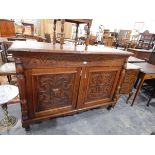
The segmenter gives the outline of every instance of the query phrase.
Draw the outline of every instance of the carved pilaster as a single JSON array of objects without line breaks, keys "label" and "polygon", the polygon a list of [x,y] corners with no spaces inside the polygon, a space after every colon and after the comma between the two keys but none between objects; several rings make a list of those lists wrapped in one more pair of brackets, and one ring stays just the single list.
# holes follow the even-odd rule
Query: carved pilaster
[{"label": "carved pilaster", "polygon": [[63,48],[64,40],[64,26],[65,20],[63,18],[61,21],[61,31],[60,44],[60,48],[62,49]]},{"label": "carved pilaster", "polygon": [[118,83],[116,89],[116,90],[113,97],[113,101],[116,101],[116,103],[120,95],[121,85],[125,76],[127,64],[127,59],[126,59],[123,66],[119,77],[120,77],[118,81]]},{"label": "carved pilaster", "polygon": [[79,23],[78,25],[77,23],[76,29],[76,33],[75,42],[75,46],[77,46],[78,34]]},{"label": "carved pilaster", "polygon": [[22,121],[24,121],[28,119],[28,110],[26,96],[26,88],[25,79],[23,65],[20,59],[21,58],[15,58],[16,67],[17,79],[19,89],[20,101],[21,105],[22,117]]},{"label": "carved pilaster", "polygon": [[54,20],[53,31],[53,45],[55,45],[56,41],[56,26],[57,20]]}]

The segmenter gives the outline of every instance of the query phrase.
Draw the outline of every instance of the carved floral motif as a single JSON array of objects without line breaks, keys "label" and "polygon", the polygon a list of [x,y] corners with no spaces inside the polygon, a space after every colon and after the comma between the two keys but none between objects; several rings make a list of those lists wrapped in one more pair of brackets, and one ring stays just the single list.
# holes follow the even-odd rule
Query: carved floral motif
[{"label": "carved floral motif", "polygon": [[72,103],[72,94],[73,84],[75,76],[74,74],[55,74],[53,75],[42,75],[38,76],[38,86],[37,90],[38,96],[38,110],[45,110],[51,108],[53,108],[65,105],[71,105]]},{"label": "carved floral motif", "polygon": [[91,101],[93,100],[106,98],[110,97],[112,88],[115,78],[116,74],[116,71],[112,71],[108,72],[95,72],[90,74],[90,79],[88,87],[87,101]]}]

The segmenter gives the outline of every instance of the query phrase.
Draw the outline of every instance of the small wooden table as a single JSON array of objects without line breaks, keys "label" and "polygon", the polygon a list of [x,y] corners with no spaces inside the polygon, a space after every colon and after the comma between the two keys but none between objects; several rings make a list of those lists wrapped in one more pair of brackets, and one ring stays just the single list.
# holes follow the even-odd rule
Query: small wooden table
[{"label": "small wooden table", "polygon": [[0,122],[0,131],[4,131],[7,130],[16,125],[17,121],[17,120],[18,119],[13,116],[8,116],[7,106],[7,102],[8,102],[13,99],[18,95],[19,91],[18,92],[18,87],[11,85],[1,85],[0,88],[0,104],[2,108],[4,113],[4,117]]},{"label": "small wooden table", "polygon": [[155,65],[153,65],[149,63],[137,63],[135,64],[141,68],[140,71],[138,79],[139,78],[138,80],[140,80],[139,84],[138,84],[136,92],[133,100],[131,105],[133,105],[135,100],[138,95],[143,84],[145,80],[150,79],[154,79],[155,77]]},{"label": "small wooden table", "polygon": [[53,45],[55,45],[56,41],[56,25],[57,21],[61,21],[61,33],[60,42],[60,46],[61,50],[63,48],[64,40],[64,24],[65,22],[74,23],[76,24],[76,32],[75,43],[75,47],[77,46],[78,32],[79,24],[87,24],[88,29],[87,30],[86,46],[86,50],[88,45],[89,45],[90,29],[90,28],[92,24],[92,19],[54,19],[53,34]]}]

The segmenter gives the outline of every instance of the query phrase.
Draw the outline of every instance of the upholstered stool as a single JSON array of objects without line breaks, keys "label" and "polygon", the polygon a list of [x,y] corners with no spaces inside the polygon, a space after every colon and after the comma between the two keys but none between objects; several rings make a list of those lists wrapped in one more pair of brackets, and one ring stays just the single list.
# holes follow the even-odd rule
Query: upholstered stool
[{"label": "upholstered stool", "polygon": [[0,104],[3,110],[4,116],[4,117],[0,122],[0,131],[4,131],[7,130],[16,125],[17,121],[17,120],[18,119],[13,116],[9,116],[8,114],[7,107],[7,103],[11,101],[13,99],[18,96],[19,90],[18,92],[18,87],[17,87],[13,85],[0,85]]}]

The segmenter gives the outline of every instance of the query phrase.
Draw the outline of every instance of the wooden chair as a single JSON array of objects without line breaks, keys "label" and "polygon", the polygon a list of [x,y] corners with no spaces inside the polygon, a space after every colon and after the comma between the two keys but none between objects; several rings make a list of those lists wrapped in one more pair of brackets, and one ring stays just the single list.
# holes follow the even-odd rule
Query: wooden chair
[{"label": "wooden chair", "polygon": [[[155,52],[152,52],[148,60],[146,61],[149,63],[155,65]],[[145,83],[149,85],[153,85],[151,84],[155,83],[155,79],[147,79],[149,80],[145,80]]]},{"label": "wooden chair", "polygon": [[[147,103],[147,105],[148,107],[151,101],[153,97],[154,99],[155,97],[155,79],[148,79],[150,80],[145,80],[145,84],[143,85],[142,89],[144,92],[145,93],[149,96],[149,99]],[[151,64],[155,65],[155,51],[153,51],[150,56],[148,61],[147,62]]]},{"label": "wooden chair", "polygon": [[2,50],[4,51],[2,51],[4,58],[3,59],[3,63],[14,62],[14,57],[13,59],[12,54],[8,54],[8,52],[7,52],[9,47],[11,46],[13,42],[8,41],[4,41],[3,43],[2,41]]},{"label": "wooden chair", "polygon": [[142,92],[146,94],[149,98],[147,104],[147,106],[149,106],[152,99],[155,98],[155,80],[154,82],[150,83],[152,82],[148,83],[150,84],[146,83],[144,84],[142,88]]}]

